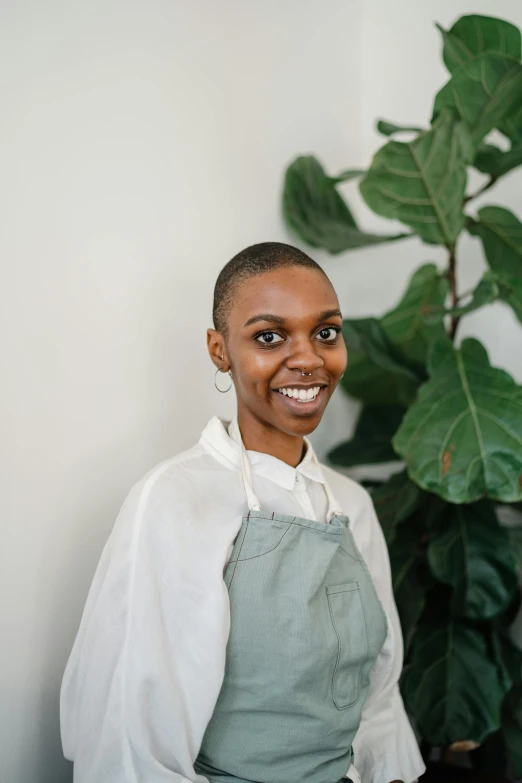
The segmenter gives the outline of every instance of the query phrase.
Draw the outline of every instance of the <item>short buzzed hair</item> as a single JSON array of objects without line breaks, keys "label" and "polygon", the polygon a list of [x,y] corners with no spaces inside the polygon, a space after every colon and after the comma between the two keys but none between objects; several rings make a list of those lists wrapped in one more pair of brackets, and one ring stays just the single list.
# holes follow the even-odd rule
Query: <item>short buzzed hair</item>
[{"label": "short buzzed hair", "polygon": [[213,318],[214,328],[226,338],[228,334],[228,317],[238,288],[245,280],[266,272],[279,268],[298,266],[312,268],[317,270],[327,277],[320,265],[296,247],[281,242],[263,242],[248,247],[236,254],[222,269],[217,279],[214,290],[213,309]]}]

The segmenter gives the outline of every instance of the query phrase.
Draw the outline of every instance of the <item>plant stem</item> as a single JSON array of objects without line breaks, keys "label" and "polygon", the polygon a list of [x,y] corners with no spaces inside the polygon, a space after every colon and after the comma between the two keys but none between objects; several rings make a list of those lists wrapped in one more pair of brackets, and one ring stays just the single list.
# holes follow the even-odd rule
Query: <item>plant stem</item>
[{"label": "plant stem", "polygon": [[[456,263],[455,246],[450,248],[448,278],[451,292],[452,308],[456,308],[459,302],[459,298],[457,292],[456,269]],[[449,334],[450,338],[454,340],[460,317],[461,316],[452,316]]]},{"label": "plant stem", "polygon": [[464,205],[473,199],[474,199],[492,187],[497,181],[497,177],[493,176],[478,190],[473,194],[465,196],[464,201]]}]

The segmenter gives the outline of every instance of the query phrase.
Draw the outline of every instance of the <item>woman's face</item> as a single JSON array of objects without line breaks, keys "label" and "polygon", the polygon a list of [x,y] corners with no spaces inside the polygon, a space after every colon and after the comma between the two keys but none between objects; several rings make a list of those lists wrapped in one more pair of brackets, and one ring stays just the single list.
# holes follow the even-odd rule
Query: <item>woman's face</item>
[{"label": "woman's face", "polygon": [[[341,330],[342,318],[336,293],[327,278],[318,270],[296,266],[292,266],[264,273],[249,279],[239,287],[235,303],[229,315],[228,332],[225,348],[235,386],[238,403],[238,414],[244,421],[251,417],[258,421],[292,435],[307,435],[318,426],[327,404],[347,366],[347,352]],[[305,392],[307,400],[296,399],[296,394],[302,397]]]}]

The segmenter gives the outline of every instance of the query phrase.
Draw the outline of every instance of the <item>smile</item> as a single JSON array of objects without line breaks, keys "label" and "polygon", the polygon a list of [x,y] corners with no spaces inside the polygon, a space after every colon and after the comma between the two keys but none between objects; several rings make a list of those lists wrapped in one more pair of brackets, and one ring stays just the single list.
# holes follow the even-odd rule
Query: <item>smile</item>
[{"label": "smile", "polygon": [[311,387],[308,389],[301,389],[289,387],[278,389],[278,393],[294,399],[299,402],[304,403],[315,400],[320,391],[321,387],[317,386],[318,387]]}]

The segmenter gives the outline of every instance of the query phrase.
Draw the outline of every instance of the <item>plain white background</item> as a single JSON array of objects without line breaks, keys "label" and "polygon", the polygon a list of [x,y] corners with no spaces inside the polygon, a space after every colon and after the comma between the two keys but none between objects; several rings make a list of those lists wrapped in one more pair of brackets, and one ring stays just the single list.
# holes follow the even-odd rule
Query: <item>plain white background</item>
[{"label": "plain white background", "polygon": [[[5,0],[0,10],[1,176],[0,324],[2,339],[1,425],[0,702],[0,780],[4,783],[64,783],[72,779],[71,765],[61,757],[58,716],[59,684],[97,561],[127,490],[155,463],[193,444],[210,415],[231,416],[234,396],[216,393],[205,343],[215,278],[227,259],[249,243],[271,239],[293,241],[280,220],[280,191],[284,166],[298,153],[316,152],[332,173],[350,166],[366,166],[381,141],[373,130],[376,117],[422,125],[428,121],[434,94],[446,79],[435,20],[448,27],[459,14],[472,11],[503,16],[522,27],[520,0],[468,2],[416,0],[218,0],[93,0],[89,2]],[[346,316],[380,314],[395,302],[414,268],[425,261],[445,262],[440,250],[411,241],[336,257],[315,254],[335,284]],[[468,319],[466,331],[480,335],[494,360],[522,379],[522,331],[509,311],[498,305]],[[349,433],[355,407],[337,393],[314,440],[319,453]],[[465,237],[460,248],[462,289],[474,283],[483,269],[479,244]],[[520,173],[511,175],[483,199],[522,212]],[[388,230],[391,225],[370,214],[350,184],[345,191],[365,227]]]}]

